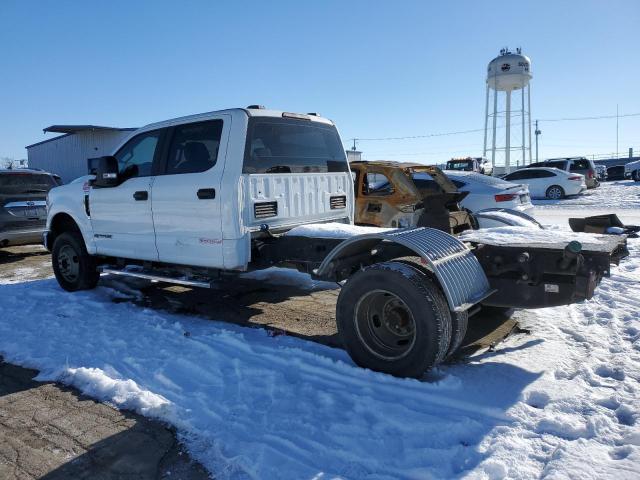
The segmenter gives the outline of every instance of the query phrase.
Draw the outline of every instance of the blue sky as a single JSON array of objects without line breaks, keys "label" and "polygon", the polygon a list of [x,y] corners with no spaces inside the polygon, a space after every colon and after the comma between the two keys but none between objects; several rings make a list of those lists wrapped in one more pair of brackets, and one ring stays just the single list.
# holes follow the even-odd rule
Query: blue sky
[{"label": "blue sky", "polygon": [[[503,46],[520,47],[532,60],[532,119],[542,119],[614,114],[618,103],[621,114],[640,113],[640,1],[538,1],[534,2],[426,1],[183,1],[179,2],[71,1],[47,2],[4,0],[0,4],[0,157],[26,158],[25,145],[45,139],[41,129],[55,123],[86,123],[129,127],[193,113],[258,103],[274,108],[301,112],[316,111],[335,120],[344,139],[407,136],[475,129],[483,127],[486,65]],[[603,120],[541,123],[540,156],[615,152],[616,119]],[[482,132],[462,135],[400,141],[362,141],[358,146],[368,158],[383,158],[431,163],[459,155],[481,155]],[[620,151],[632,146],[640,152],[640,116],[620,119]]]}]

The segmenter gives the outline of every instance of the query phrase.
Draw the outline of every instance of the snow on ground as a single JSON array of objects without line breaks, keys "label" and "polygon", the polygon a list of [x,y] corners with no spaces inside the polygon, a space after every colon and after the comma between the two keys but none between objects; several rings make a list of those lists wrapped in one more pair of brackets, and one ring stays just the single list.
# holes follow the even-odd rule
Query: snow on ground
[{"label": "snow on ground", "polygon": [[[392,479],[459,478],[484,479],[544,477],[558,479],[640,478],[640,240],[629,240],[631,256],[612,269],[612,277],[603,281],[594,298],[582,304],[517,313],[521,327],[532,333],[513,335],[495,349],[472,357],[468,363],[443,366],[419,381],[395,378],[356,367],[343,351],[287,336],[270,337],[266,331],[144,308],[128,302],[112,303],[124,293],[104,287],[89,292],[65,293],[52,279],[0,285],[0,354],[9,362],[42,370],[39,378],[63,381],[94,397],[174,424],[190,452],[220,479]],[[274,270],[259,273],[264,281],[290,282],[295,274]],[[300,274],[299,282],[311,282]]]},{"label": "snow on ground", "polygon": [[220,478],[327,478],[410,479],[458,477],[479,478],[528,478],[544,476],[555,478],[636,478],[640,473],[640,431],[638,427],[640,366],[640,248],[632,243],[632,255],[601,286],[595,298],[584,304],[523,313],[521,323],[533,333],[511,337],[495,351],[473,357],[469,363],[442,367],[421,381],[397,379],[355,367],[344,352],[290,337],[269,337],[265,331],[141,308],[129,303],[111,303],[123,294],[103,287],[93,291],[68,294],[58,288],[54,279],[0,286],[0,353],[10,362],[42,370],[39,378],[61,380],[95,397],[174,424],[192,454]]},{"label": "snow on ground", "polygon": [[568,217],[583,217],[589,215],[596,215],[615,212],[624,223],[640,225],[640,182],[635,182],[631,180],[624,181],[604,182],[598,188],[588,190],[577,196],[561,200],[532,200],[535,206],[535,218],[542,222],[565,225]]}]

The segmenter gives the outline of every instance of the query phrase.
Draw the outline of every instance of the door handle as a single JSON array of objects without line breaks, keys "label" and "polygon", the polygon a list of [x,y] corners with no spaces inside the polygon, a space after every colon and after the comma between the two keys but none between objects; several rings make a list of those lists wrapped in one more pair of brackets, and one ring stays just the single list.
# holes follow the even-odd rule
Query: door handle
[{"label": "door handle", "polygon": [[215,199],[215,195],[216,193],[214,188],[203,188],[205,189],[200,189],[197,191],[197,195],[198,199]]},{"label": "door handle", "polygon": [[133,194],[133,198],[137,201],[144,201],[148,200],[148,192],[146,191],[137,191]]}]

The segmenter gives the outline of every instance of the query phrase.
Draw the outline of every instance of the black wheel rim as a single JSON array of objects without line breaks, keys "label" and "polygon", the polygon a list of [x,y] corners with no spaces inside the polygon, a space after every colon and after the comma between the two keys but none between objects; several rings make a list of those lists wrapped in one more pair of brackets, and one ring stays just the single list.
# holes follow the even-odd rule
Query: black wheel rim
[{"label": "black wheel rim", "polygon": [[65,281],[72,283],[78,279],[80,267],[79,262],[79,256],[73,247],[69,245],[63,245],[59,251],[57,261],[59,273],[63,277]]},{"label": "black wheel rim", "polygon": [[416,324],[412,312],[401,298],[387,290],[374,290],[362,296],[358,302],[355,309],[354,320],[358,336],[363,345],[374,355],[385,360],[397,360],[407,355],[414,346],[416,338]]}]

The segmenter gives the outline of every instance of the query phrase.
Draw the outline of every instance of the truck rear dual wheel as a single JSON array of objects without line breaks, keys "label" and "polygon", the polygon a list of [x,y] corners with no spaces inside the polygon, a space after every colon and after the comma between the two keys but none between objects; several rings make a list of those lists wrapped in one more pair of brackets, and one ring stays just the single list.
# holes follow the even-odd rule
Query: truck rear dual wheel
[{"label": "truck rear dual wheel", "polygon": [[62,233],[55,239],[52,250],[52,265],[56,279],[62,288],[70,292],[81,290],[92,289],[97,285],[99,278],[99,273],[94,259],[88,254],[83,237],[79,232],[74,231]]},{"label": "truck rear dual wheel", "polygon": [[397,261],[391,261],[370,266],[354,274],[343,287],[338,298],[336,313],[338,329],[346,349],[355,363],[360,366],[402,377],[420,377],[429,368],[443,361],[449,352],[452,334],[452,318],[445,298],[438,286],[420,270],[409,264]]}]

